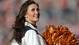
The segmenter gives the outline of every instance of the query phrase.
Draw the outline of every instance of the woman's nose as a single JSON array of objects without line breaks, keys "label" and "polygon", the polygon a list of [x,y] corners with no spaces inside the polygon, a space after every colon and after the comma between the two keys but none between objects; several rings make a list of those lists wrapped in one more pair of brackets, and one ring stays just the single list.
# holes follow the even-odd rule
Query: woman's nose
[{"label": "woman's nose", "polygon": [[38,11],[36,10],[35,9],[35,14],[38,15]]}]

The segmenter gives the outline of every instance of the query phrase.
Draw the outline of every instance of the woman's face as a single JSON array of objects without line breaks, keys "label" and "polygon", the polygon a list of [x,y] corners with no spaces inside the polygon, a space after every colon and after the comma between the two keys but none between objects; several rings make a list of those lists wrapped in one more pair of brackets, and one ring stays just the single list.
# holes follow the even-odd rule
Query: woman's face
[{"label": "woman's face", "polygon": [[39,8],[36,4],[32,4],[30,5],[29,5],[25,16],[27,21],[28,18],[31,22],[37,22],[39,19]]}]

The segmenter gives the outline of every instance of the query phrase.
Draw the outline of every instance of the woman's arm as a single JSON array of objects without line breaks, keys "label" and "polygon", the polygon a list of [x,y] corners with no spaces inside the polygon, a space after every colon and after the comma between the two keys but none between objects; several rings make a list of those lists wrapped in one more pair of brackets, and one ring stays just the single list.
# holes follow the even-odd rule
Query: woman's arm
[{"label": "woman's arm", "polygon": [[22,44],[25,45],[39,45],[37,34],[34,30],[28,30],[25,34],[25,35],[22,39]]}]

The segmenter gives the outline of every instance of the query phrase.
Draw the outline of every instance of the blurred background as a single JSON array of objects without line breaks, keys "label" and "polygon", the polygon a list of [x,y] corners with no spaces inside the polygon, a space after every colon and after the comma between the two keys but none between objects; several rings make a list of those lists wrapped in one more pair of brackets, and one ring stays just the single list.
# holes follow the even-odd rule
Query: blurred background
[{"label": "blurred background", "polygon": [[[39,31],[40,32],[42,33],[44,30],[45,26],[49,24],[60,25],[64,25],[69,27],[72,33],[73,32],[76,36],[78,39],[79,37],[79,0],[35,0],[38,4],[39,2],[40,8],[40,15],[41,13],[40,19],[37,25],[38,25]],[[0,0],[0,45],[8,45],[8,42],[11,40],[13,32],[12,27],[14,25],[15,19],[20,9],[20,6],[27,0]]]}]

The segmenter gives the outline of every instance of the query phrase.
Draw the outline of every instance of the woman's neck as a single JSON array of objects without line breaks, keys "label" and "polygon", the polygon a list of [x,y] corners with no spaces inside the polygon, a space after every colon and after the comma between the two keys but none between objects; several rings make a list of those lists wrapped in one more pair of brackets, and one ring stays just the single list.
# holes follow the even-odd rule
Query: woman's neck
[{"label": "woman's neck", "polygon": [[36,24],[36,22],[32,21],[31,22],[28,18],[26,21],[35,26]]}]

